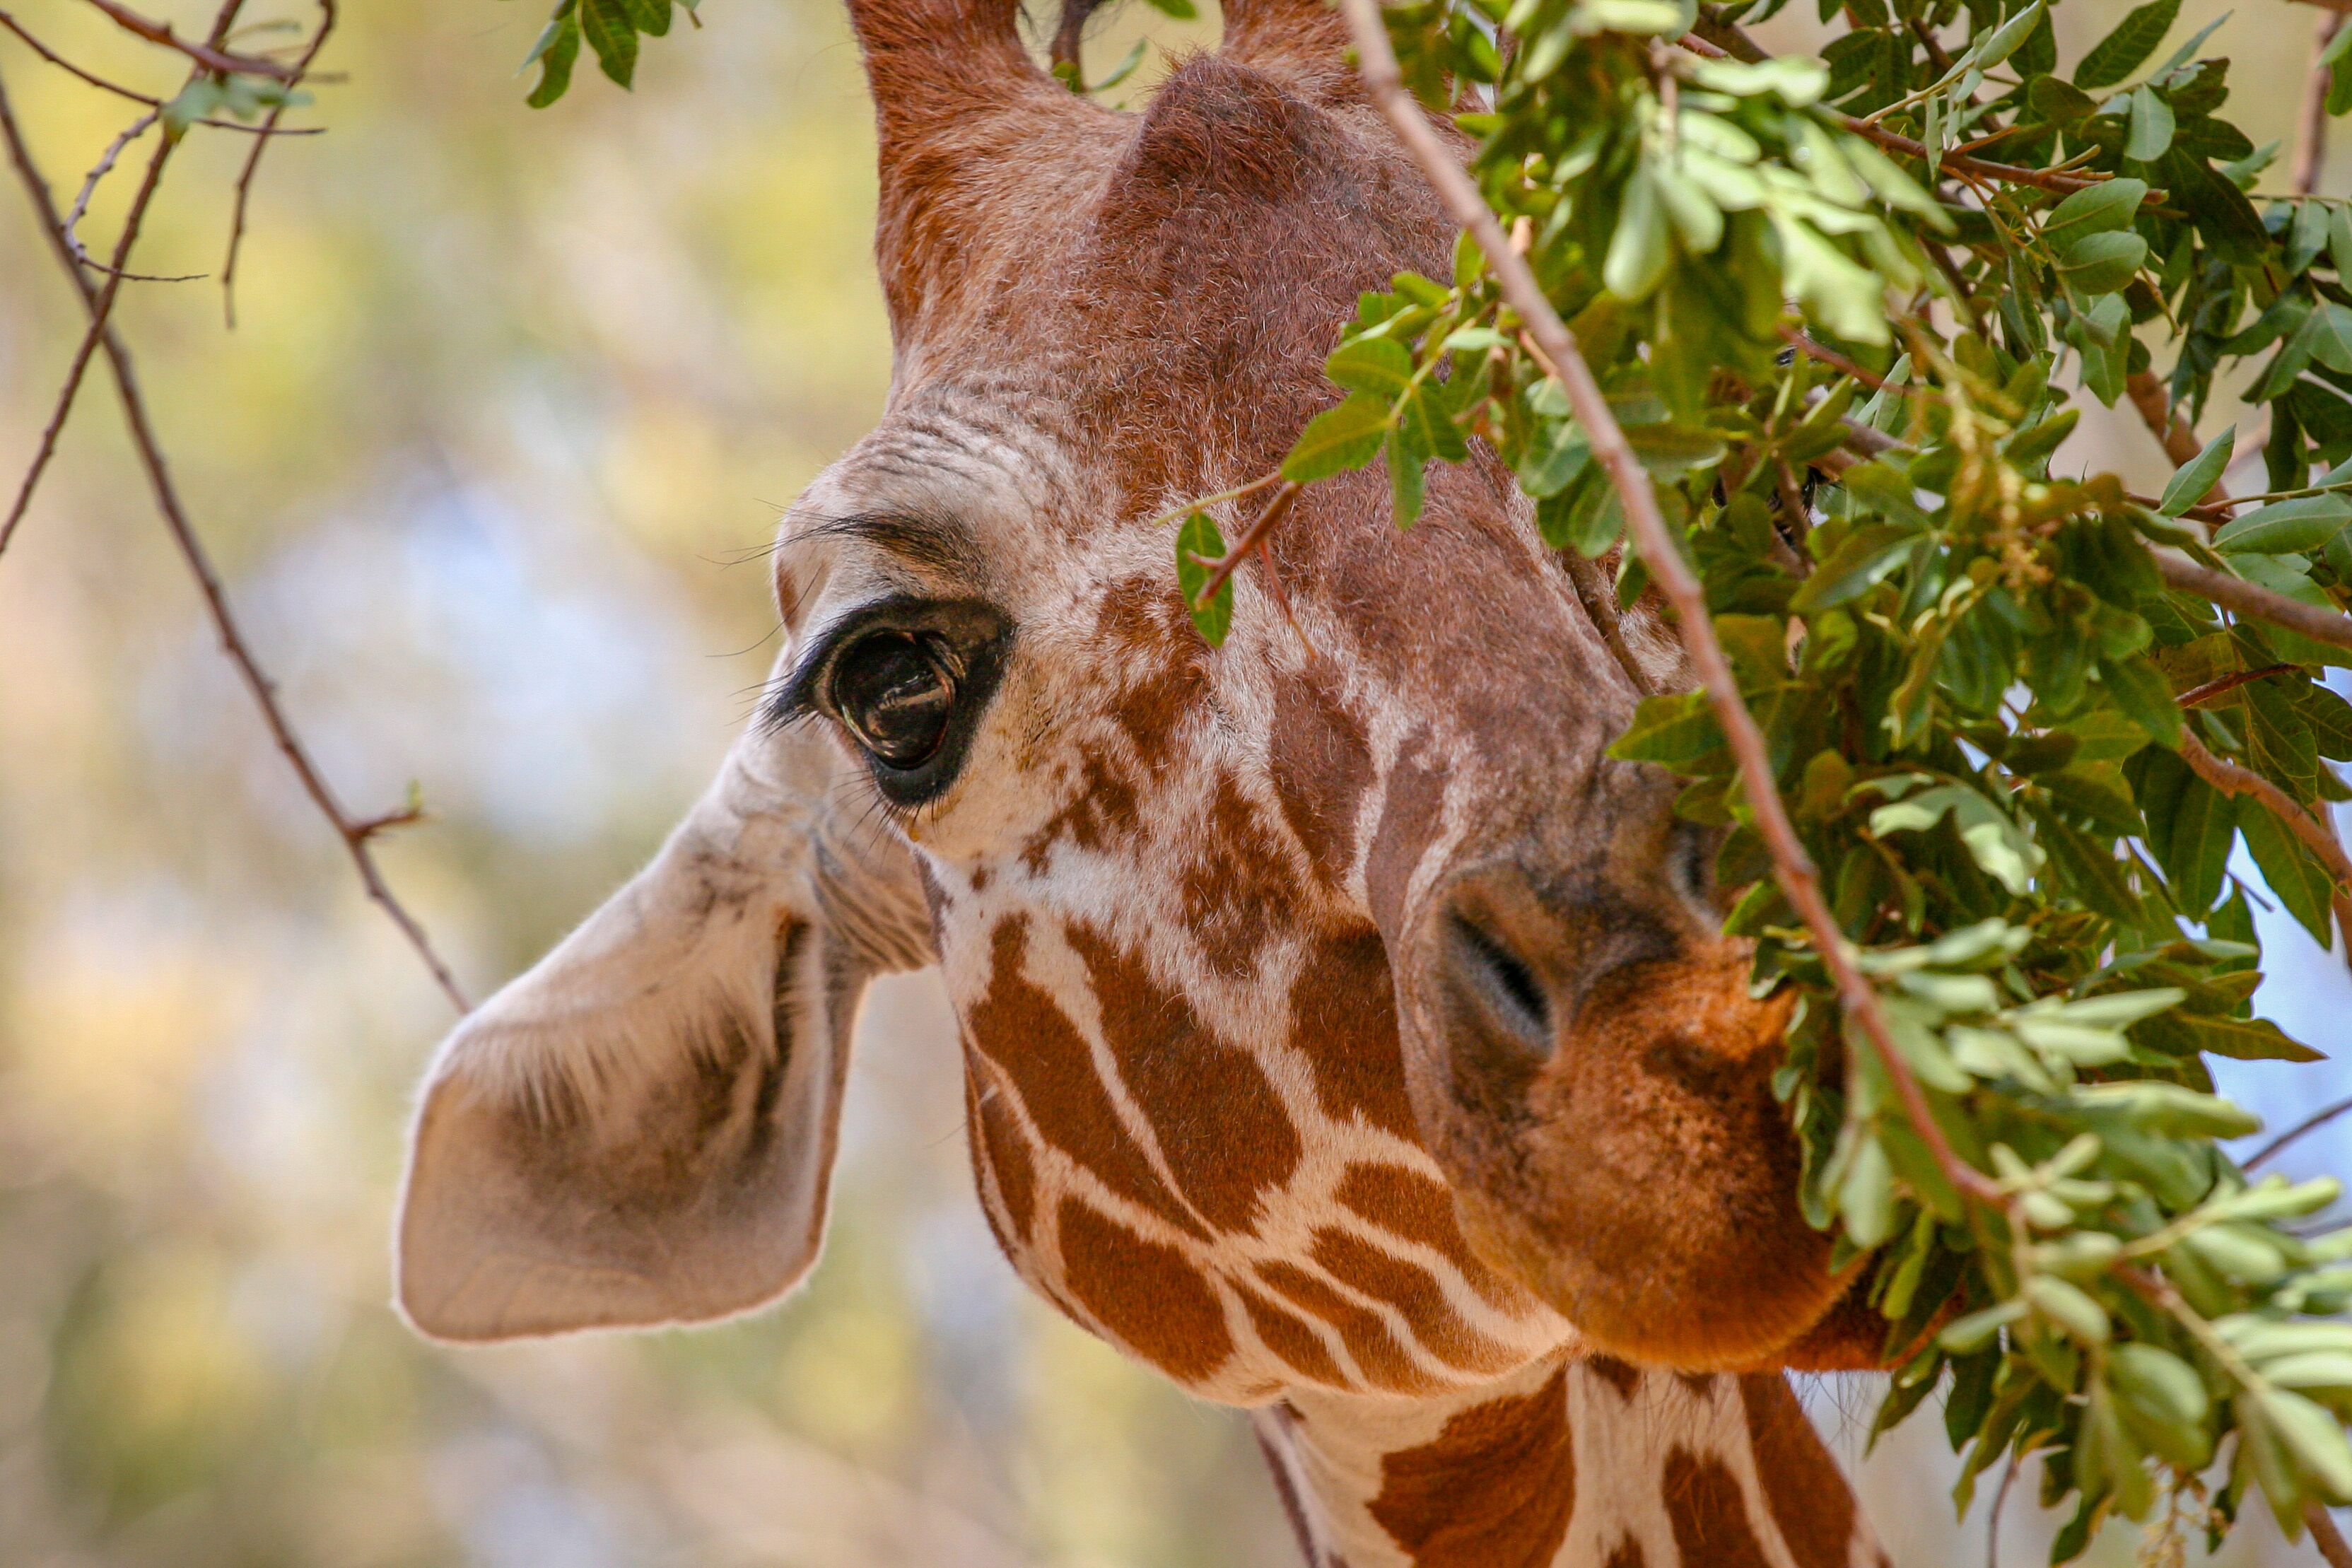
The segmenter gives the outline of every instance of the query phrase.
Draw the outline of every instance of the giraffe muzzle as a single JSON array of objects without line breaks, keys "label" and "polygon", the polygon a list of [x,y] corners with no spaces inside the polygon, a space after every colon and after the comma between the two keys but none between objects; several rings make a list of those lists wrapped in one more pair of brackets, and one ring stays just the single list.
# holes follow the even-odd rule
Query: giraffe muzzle
[{"label": "giraffe muzzle", "polygon": [[1829,1314],[1851,1279],[1831,1274],[1827,1237],[1806,1225],[1798,1206],[1799,1149],[1769,1082],[1785,1052],[1786,999],[1749,996],[1748,950],[1619,877],[1547,877],[1509,858],[1468,868],[1433,897],[1414,942],[1423,959],[1405,978],[1406,1060],[1417,1111],[1475,1245],[1612,1352],[1649,1363],[1706,1371],[1769,1363]]}]

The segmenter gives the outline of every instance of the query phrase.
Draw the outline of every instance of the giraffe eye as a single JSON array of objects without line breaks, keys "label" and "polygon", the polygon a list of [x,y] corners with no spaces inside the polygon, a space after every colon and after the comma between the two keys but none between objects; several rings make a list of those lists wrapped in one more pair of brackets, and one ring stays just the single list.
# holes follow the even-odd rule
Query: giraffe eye
[{"label": "giraffe eye", "polygon": [[883,631],[860,638],[836,657],[830,679],[831,707],[878,764],[901,771],[918,769],[938,752],[946,738],[956,703],[956,683],[930,639],[899,631]]}]

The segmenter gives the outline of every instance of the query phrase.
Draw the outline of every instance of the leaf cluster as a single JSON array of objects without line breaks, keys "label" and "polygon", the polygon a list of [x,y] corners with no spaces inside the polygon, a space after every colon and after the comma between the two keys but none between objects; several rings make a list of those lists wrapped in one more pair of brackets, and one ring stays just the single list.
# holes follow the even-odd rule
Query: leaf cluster
[{"label": "leaf cluster", "polygon": [[[2046,5],[1857,0],[1824,59],[1738,59],[1664,42],[1779,8],[1773,0],[1708,15],[1668,0],[1428,0],[1388,14],[1407,81],[1472,134],[1476,180],[1577,339],[1705,595],[1804,847],[1887,1019],[1893,1062],[1864,1038],[1772,868],[1729,747],[1704,693],[1650,697],[1612,753],[1681,775],[1680,813],[1723,832],[1718,880],[1740,892],[1727,928],[1755,943],[1757,984],[1796,994],[1790,1057],[1775,1082],[1803,1147],[1807,1215],[1866,1266],[1894,1374],[1881,1430],[1943,1388],[1964,1505],[1986,1467],[2039,1453],[2047,1502],[2074,1502],[2054,1556],[2072,1557],[2109,1514],[2224,1529],[2259,1494],[2292,1535],[2310,1501],[2352,1502],[2352,1330],[2330,1320],[2352,1302],[2352,1232],[2305,1234],[2339,1186],[2256,1178],[2222,1148],[2259,1124],[2215,1091],[2210,1060],[2317,1057],[2251,1010],[2262,954],[2231,849],[2242,839],[2273,896],[2325,945],[2337,891],[2326,862],[2230,768],[2265,781],[2323,822],[2352,750],[2352,709],[2324,679],[2352,655],[2168,587],[2153,547],[2332,612],[2352,601],[2351,220],[2338,203],[2249,195],[2270,158],[2226,121],[2228,61],[2199,57],[2203,33],[2154,65],[2178,5],[2154,0],[2063,73]],[[1465,236],[1448,280],[1407,275],[1363,299],[1326,367],[1341,397],[1302,431],[1280,474],[1299,484],[1381,460],[1401,527],[1418,518],[1429,461],[1500,460],[1517,476],[1548,544],[1613,574],[1619,611],[1639,604],[1646,577],[1588,432]],[[2242,363],[2269,426],[2261,504],[2213,506],[2237,432],[2216,437],[2153,499],[2051,468],[2085,399],[2165,395],[2192,412]],[[1213,644],[1231,623],[1231,586],[1198,598],[1223,541],[1199,515],[1185,591]],[[1939,1139],[1910,1121],[1895,1074],[1918,1085]],[[1982,1179],[1962,1190],[1937,1142]],[[2344,48],[2327,62],[2352,104]]]}]

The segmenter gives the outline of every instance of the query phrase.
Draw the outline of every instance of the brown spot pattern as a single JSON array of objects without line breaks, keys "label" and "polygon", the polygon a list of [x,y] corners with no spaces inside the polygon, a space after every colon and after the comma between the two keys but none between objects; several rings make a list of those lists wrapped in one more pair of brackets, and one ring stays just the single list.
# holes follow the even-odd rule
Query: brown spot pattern
[{"label": "brown spot pattern", "polygon": [[1040,1135],[1094,1173],[1106,1186],[1199,1238],[1207,1239],[1206,1230],[1170,1193],[1120,1122],[1087,1046],[1052,996],[1030,983],[1024,973],[1026,942],[1025,918],[1015,917],[1001,922],[992,934],[992,973],[987,994],[967,1012],[967,1027],[975,1046],[1007,1075]]},{"label": "brown spot pattern", "polygon": [[1357,809],[1373,774],[1372,758],[1363,727],[1340,703],[1329,678],[1320,666],[1276,689],[1270,760],[1271,778],[1284,817],[1318,875],[1334,886],[1344,880],[1354,861]]},{"label": "brown spot pattern", "polygon": [[1206,822],[1197,831],[1196,852],[1181,879],[1179,889],[1183,923],[1196,940],[1212,968],[1228,979],[1244,980],[1255,972],[1258,955],[1270,935],[1289,924],[1297,902],[1297,883],[1286,855],[1261,824],[1258,815],[1228,773],[1218,779]]},{"label": "brown spot pattern", "polygon": [[1440,825],[1445,778],[1424,760],[1430,747],[1424,731],[1407,739],[1388,773],[1386,797],[1366,862],[1366,883],[1374,919],[1384,931],[1394,932],[1399,927],[1411,880]]},{"label": "brown spot pattern", "polygon": [[1334,1388],[1346,1388],[1348,1381],[1322,1341],[1310,1326],[1239,1281],[1229,1281],[1265,1344],[1295,1370],[1312,1382]]},{"label": "brown spot pattern", "polygon": [[1604,1568],[1645,1568],[1644,1553],[1638,1540],[1629,1535],[1622,1538],[1606,1559]]},{"label": "brown spot pattern", "polygon": [[[1030,1237],[1034,1220],[1034,1167],[1025,1139],[1015,1122],[1000,1085],[982,1087],[976,1073],[967,1071],[968,1118],[974,1135],[973,1152],[976,1163],[982,1161],[992,1174],[1015,1240],[1025,1244]],[[1012,1248],[1005,1237],[999,1240]]]},{"label": "brown spot pattern", "polygon": [[1319,940],[1307,950],[1291,994],[1292,1037],[1312,1062],[1319,1103],[1326,1113],[1342,1123],[1358,1115],[1370,1125],[1418,1143],[1420,1137],[1406,1091],[1392,984],[1381,938],[1370,927],[1361,927]]},{"label": "brown spot pattern", "polygon": [[1768,1507],[1798,1568],[1842,1568],[1849,1560],[1849,1545],[1855,1528],[1855,1502],[1850,1488],[1780,1373],[1756,1373],[1739,1379],[1747,1426]]},{"label": "brown spot pattern", "polygon": [[1472,1253],[1459,1228],[1448,1191],[1441,1181],[1419,1172],[1393,1164],[1356,1163],[1348,1166],[1334,1194],[1342,1205],[1400,1237],[1433,1247],[1455,1267],[1474,1290],[1493,1305],[1507,1307],[1515,1303],[1514,1290]]},{"label": "brown spot pattern", "polygon": [[[1066,839],[1084,848],[1099,852],[1111,847],[1119,837],[1131,837],[1139,825],[1139,801],[1134,788],[1092,747],[1080,752],[1079,778],[1075,794],[1024,845],[1020,858],[1032,875],[1042,876],[1048,870],[1053,847]],[[982,885],[975,877],[974,890]]]},{"label": "brown spot pattern", "polygon": [[1073,924],[1065,934],[1086,966],[1100,1011],[1103,1033],[1118,1064],[1121,1079],[1149,1122],[1181,1193],[1213,1226],[1226,1231],[1253,1229],[1260,1194],[1287,1183],[1303,1153],[1299,1137],[1262,1068],[1249,1054],[1222,1043],[1181,994],[1156,984],[1139,955],[1122,952],[1084,925]]},{"label": "brown spot pattern", "polygon": [[1372,1518],[1410,1554],[1416,1568],[1544,1568],[1565,1539],[1574,1509],[1575,1469],[1563,1367],[1534,1393],[1485,1403],[1454,1415],[1433,1442],[1383,1457],[1381,1490],[1369,1507]]},{"label": "brown spot pattern", "polygon": [[1175,1248],[1145,1240],[1073,1198],[1065,1198],[1057,1214],[1064,1280],[1071,1293],[1106,1329],[1142,1358],[1181,1382],[1208,1379],[1227,1359],[1234,1346],[1220,1302],[1203,1276]]},{"label": "brown spot pattern", "polygon": [[1684,1568],[1769,1568],[1769,1562],[1750,1528],[1737,1479],[1718,1458],[1696,1457],[1679,1445],[1669,1452],[1664,1480],[1664,1499]]},{"label": "brown spot pattern", "polygon": [[1336,1329],[1365,1380],[1374,1386],[1398,1392],[1428,1392],[1433,1381],[1412,1359],[1378,1313],[1351,1300],[1302,1268],[1277,1260],[1255,1264],[1255,1272],[1265,1284]]},{"label": "brown spot pattern", "polygon": [[1310,1251],[1313,1260],[1343,1284],[1397,1308],[1418,1341],[1442,1360],[1463,1369],[1493,1372],[1508,1367],[1515,1359],[1506,1349],[1467,1325],[1446,1300],[1433,1277],[1419,1266],[1384,1253],[1344,1231],[1326,1228],[1316,1231]]}]

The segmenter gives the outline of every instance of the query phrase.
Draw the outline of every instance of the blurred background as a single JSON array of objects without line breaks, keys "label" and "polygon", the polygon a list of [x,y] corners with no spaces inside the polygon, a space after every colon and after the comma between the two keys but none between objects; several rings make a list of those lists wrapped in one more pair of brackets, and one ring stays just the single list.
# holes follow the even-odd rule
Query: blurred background
[{"label": "blurred background", "polygon": [[[782,1310],[720,1329],[454,1352],[418,1342],[388,1311],[386,1237],[410,1088],[450,1016],[271,748],[156,520],[99,373],[0,574],[0,1566],[503,1568],[1288,1565],[1294,1552],[1244,1426],[1128,1365],[1026,1295],[995,1251],[971,1193],[950,1015],[927,976],[884,983],[870,1000],[851,1083],[832,1238],[812,1285]],[[254,202],[234,333],[212,282],[131,285],[119,310],[179,479],[257,647],[333,782],[358,815],[395,807],[415,780],[433,817],[381,843],[386,870],[478,998],[523,966],[647,856],[717,763],[775,651],[762,552],[780,508],[880,412],[889,346],[870,260],[872,132],[856,54],[834,0],[708,0],[705,26],[647,43],[632,97],[583,66],[565,101],[533,112],[513,71],[544,19],[534,0],[412,0],[346,9],[307,121],[331,131],[272,147]],[[1867,1380],[1811,1379],[1806,1395],[1901,1566],[1985,1562],[1987,1502],[1953,1520],[1949,1459],[1932,1410],[1862,1456],[1874,1391]],[[14,183],[0,188],[0,479],[14,491],[79,332],[79,315]],[[142,270],[216,272],[243,138],[196,132],[178,155],[139,251]],[[126,120],[125,110],[0,37],[0,79],[64,197]],[[2290,136],[2315,12],[2263,0],[2223,30],[2240,121],[2256,140]],[[2294,1033],[2345,1058],[2352,980],[2281,915],[2262,1005]],[[75,0],[28,0],[16,18],[87,65],[168,95],[179,75]],[[2229,1088],[2282,1127],[2352,1087],[2352,1067],[2234,1068]],[[2137,421],[2093,412],[2070,459],[2160,484],[2164,464]],[[2000,1528],[2002,1562],[2042,1562],[2053,1529],[2021,1484]],[[2221,1554],[2231,1564],[2316,1563],[2255,1519]],[[2059,19],[2069,58],[2113,25],[2122,0],[2069,0]],[[1141,7],[1102,24],[1087,52],[1099,77],[1147,27]],[[2343,1134],[2308,1139],[2282,1165],[2297,1175],[2352,1167]],[[104,245],[136,175],[117,174],[86,230]],[[1214,18],[1149,31],[1177,47],[1214,39]],[[149,1],[192,33],[210,8]],[[2128,1563],[2132,1540],[2112,1531],[2092,1560]],[[1772,25],[1785,47],[1814,36],[1810,16]],[[2352,144],[2322,189],[2352,191]],[[2178,38],[2221,10],[2189,0]],[[1157,51],[1117,101],[1164,72]]]}]

